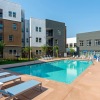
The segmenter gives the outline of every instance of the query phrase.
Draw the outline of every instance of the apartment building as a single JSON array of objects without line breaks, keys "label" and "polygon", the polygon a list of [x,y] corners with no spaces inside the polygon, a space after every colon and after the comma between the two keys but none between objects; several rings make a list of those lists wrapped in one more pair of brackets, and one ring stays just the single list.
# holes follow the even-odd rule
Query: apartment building
[{"label": "apartment building", "polygon": [[23,40],[24,46],[22,47],[29,47],[30,42],[29,44],[30,40],[30,37],[29,39],[30,35],[30,20],[25,19],[25,30],[24,28],[25,32]]},{"label": "apartment building", "polygon": [[[64,56],[64,54],[66,51],[66,28],[65,23],[52,20],[46,19],[46,44],[52,47],[53,46],[58,46],[59,48],[59,56]],[[53,51],[51,51],[51,55],[55,55],[55,52]]]},{"label": "apartment building", "polygon": [[76,41],[76,37],[71,37],[73,38],[67,38],[66,44],[67,46],[67,53],[71,47],[72,48],[76,51],[77,50],[76,45],[77,45]]},{"label": "apartment building", "polygon": [[53,56],[55,54],[53,50],[53,46],[58,46],[59,48],[59,52],[60,56],[63,56],[64,54],[65,51],[66,53],[66,28],[65,23],[55,21],[47,19],[44,19],[30,18],[30,22],[29,20],[25,20],[25,30],[28,30],[28,32],[25,31],[25,46],[32,47],[31,53],[32,51],[32,56],[39,56],[44,55],[44,52],[43,52],[41,47],[45,45],[49,46],[50,48],[50,49],[47,53],[47,55],[51,55]]},{"label": "apartment building", "polygon": [[7,0],[0,0],[0,42],[2,39],[5,44],[5,46],[4,48],[2,57],[5,58],[14,58],[19,55],[20,57],[22,53],[22,51],[21,53],[22,48],[27,47],[32,47],[32,48],[31,52],[32,56],[39,56],[44,55],[44,54],[41,48],[42,46],[47,45],[50,47],[51,47],[52,50],[50,50],[48,55],[55,55],[55,53],[53,50],[53,46],[58,46],[59,48],[59,52],[60,56],[63,56],[66,51],[66,28],[65,23],[51,20],[47,19],[39,19],[35,18],[25,19],[25,12],[21,7],[21,5],[11,2]]},{"label": "apartment building", "polygon": [[77,34],[77,45],[79,48],[79,53],[82,54],[82,53],[87,54],[95,54],[93,53],[98,54],[100,54],[100,31],[95,31],[91,32],[81,33]]},{"label": "apartment building", "polygon": [[0,0],[0,40],[3,40],[5,44],[5,47],[3,53],[3,58],[11,58],[15,57],[16,53],[17,54],[21,55],[21,45],[22,41],[21,38],[22,40],[21,36],[22,38],[21,33],[21,6],[15,3],[10,2],[6,0]]},{"label": "apartment building", "polygon": [[32,51],[31,49],[32,55],[36,56],[34,55],[38,56],[42,55],[41,45],[42,46],[46,44],[46,29],[45,20],[33,18],[30,18],[30,35],[29,40],[30,38],[30,44],[29,44],[31,48],[32,46]]}]

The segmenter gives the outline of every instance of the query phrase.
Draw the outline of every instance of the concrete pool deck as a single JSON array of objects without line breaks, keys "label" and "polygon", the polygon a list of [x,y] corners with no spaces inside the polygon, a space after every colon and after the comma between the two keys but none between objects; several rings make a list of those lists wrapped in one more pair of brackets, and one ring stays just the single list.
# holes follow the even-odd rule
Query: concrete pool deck
[{"label": "concrete pool deck", "polygon": [[[100,100],[100,62],[94,62],[94,65],[92,65],[83,72],[72,84],[66,84],[54,81],[41,78],[33,76],[27,75],[20,75],[22,79],[22,81],[26,81],[32,79],[38,80],[38,81],[42,82],[42,90],[43,90],[42,92],[36,89],[32,89],[18,96],[17,95],[18,99],[13,99],[16,100]],[[14,82],[10,82],[6,84],[4,84],[2,89],[4,89],[12,86],[16,84],[19,84],[19,82],[13,83]],[[5,97],[1,97],[3,98],[0,98],[0,100],[5,100]],[[46,62],[41,60],[40,62]],[[0,67],[0,68],[3,67],[1,64]],[[8,65],[8,67],[11,67],[11,65]],[[38,63],[39,63],[39,61],[35,61]],[[7,67],[7,64],[6,66],[4,65],[4,67]],[[58,60],[60,59],[55,59]],[[29,63],[28,61],[27,63]]]}]

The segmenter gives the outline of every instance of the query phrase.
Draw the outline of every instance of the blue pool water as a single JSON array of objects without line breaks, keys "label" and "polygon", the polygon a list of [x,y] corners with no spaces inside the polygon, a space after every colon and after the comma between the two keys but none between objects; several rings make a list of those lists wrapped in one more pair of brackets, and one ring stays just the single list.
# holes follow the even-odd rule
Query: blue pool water
[{"label": "blue pool water", "polygon": [[15,72],[22,73],[22,74],[26,74],[34,76],[38,76],[39,77],[48,79],[53,80],[60,82],[63,82],[69,84],[73,82],[83,71],[89,67],[92,63],[91,61],[83,61],[67,60],[62,60],[58,61],[50,62],[46,63],[38,64],[23,66],[18,67],[14,68],[9,68],[8,70]]}]

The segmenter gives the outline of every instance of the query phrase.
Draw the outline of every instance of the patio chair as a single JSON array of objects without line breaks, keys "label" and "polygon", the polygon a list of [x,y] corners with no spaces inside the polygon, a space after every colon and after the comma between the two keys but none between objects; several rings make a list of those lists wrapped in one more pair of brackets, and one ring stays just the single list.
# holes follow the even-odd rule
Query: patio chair
[{"label": "patio chair", "polygon": [[34,80],[30,80],[28,81],[27,81],[23,83],[19,84],[15,86],[13,86],[4,90],[0,90],[0,93],[2,93],[2,95],[5,95],[9,97],[5,100],[9,100],[12,99],[18,95],[19,95],[37,86],[40,86],[40,90],[43,90],[41,89],[42,83],[41,82]]},{"label": "patio chair", "polygon": [[19,76],[13,75],[11,76],[5,77],[0,79],[0,82],[4,83],[17,80],[18,79],[20,79],[21,82],[21,77]]},{"label": "patio chair", "polygon": [[6,72],[0,72],[0,77],[7,76],[11,74],[12,73]]}]

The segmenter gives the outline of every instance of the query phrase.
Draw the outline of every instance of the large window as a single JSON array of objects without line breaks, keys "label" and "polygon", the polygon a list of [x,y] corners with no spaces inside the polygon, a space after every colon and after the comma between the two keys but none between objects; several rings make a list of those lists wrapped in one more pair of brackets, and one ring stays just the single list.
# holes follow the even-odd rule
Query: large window
[{"label": "large window", "polygon": [[36,32],[38,32],[38,27],[36,27]]},{"label": "large window", "polygon": [[3,11],[4,10],[0,9],[0,18],[4,17],[3,16]]},{"label": "large window", "polygon": [[27,44],[29,41],[28,37],[26,40]]},{"label": "large window", "polygon": [[73,46],[72,42],[71,44],[70,42],[70,48],[74,47]]},{"label": "large window", "polygon": [[9,41],[13,41],[13,37],[14,39],[13,35],[9,35]]},{"label": "large window", "polygon": [[12,50],[9,50],[9,54],[12,54]]},{"label": "large window", "polygon": [[10,18],[11,16],[12,18],[12,11],[10,11],[8,13]]},{"label": "large window", "polygon": [[96,46],[100,45],[100,39],[96,39],[95,42],[95,46]]},{"label": "large window", "polygon": [[80,46],[84,46],[84,41],[82,40],[80,40],[79,43]]},{"label": "large window", "polygon": [[36,50],[36,54],[39,55],[42,53],[41,50]]},{"label": "large window", "polygon": [[14,30],[17,30],[17,24],[13,23],[12,26]]},{"label": "large window", "polygon": [[91,46],[91,40],[87,40],[87,46]]},{"label": "large window", "polygon": [[41,40],[43,39],[39,38],[39,42],[43,41]]},{"label": "large window", "polygon": [[56,44],[58,44],[58,40],[56,38],[55,43]]},{"label": "large window", "polygon": [[3,39],[2,34],[0,34],[0,41],[4,40]]},{"label": "large window", "polygon": [[13,50],[13,54],[16,54],[16,50]]},{"label": "large window", "polygon": [[0,31],[4,30],[3,29],[3,23],[4,22],[0,21]]},{"label": "large window", "polygon": [[41,27],[39,27],[39,32],[41,32]]},{"label": "large window", "polygon": [[74,47],[76,47],[76,45],[78,44],[74,43]]},{"label": "large window", "polygon": [[39,50],[39,54],[41,54],[41,50]]},{"label": "large window", "polygon": [[38,50],[36,50],[36,54],[38,55]]},{"label": "large window", "polygon": [[38,42],[38,38],[36,36],[36,42]]},{"label": "large window", "polygon": [[13,12],[13,17],[17,18],[16,17],[16,12]]}]

